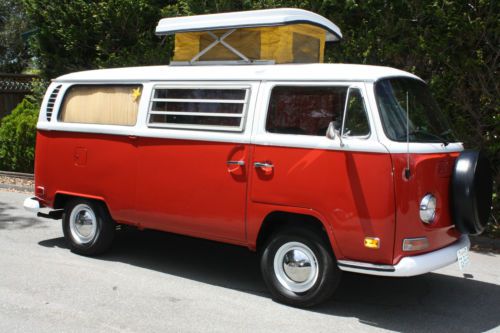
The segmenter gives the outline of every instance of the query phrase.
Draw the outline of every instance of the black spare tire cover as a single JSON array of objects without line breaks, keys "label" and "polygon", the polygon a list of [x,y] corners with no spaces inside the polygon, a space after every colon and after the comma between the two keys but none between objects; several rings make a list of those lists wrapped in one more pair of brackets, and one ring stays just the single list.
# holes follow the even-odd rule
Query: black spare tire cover
[{"label": "black spare tire cover", "polygon": [[459,156],[455,162],[451,183],[451,207],[452,217],[456,227],[461,233],[468,234],[477,235],[483,232],[488,222],[490,216],[492,203],[492,173],[489,161],[482,152],[471,150],[465,150]]}]

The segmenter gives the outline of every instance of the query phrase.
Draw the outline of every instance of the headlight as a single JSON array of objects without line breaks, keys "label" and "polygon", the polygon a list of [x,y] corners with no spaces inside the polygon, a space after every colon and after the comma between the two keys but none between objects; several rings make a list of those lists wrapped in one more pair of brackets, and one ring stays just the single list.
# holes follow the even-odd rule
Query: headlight
[{"label": "headlight", "polygon": [[432,223],[435,219],[436,215],[436,198],[431,194],[426,194],[422,199],[420,205],[420,217],[423,222],[428,224]]}]

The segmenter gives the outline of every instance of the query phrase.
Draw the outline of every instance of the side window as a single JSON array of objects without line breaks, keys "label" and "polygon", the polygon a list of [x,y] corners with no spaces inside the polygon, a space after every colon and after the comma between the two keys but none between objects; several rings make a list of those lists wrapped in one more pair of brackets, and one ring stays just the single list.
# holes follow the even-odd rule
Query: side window
[{"label": "side window", "polygon": [[336,129],[340,130],[342,125],[342,119],[348,87],[346,86],[304,86],[300,87],[296,86],[277,86],[272,89],[266,123],[266,130],[271,133],[292,134],[319,136],[325,135],[330,122],[334,122]]},{"label": "side window", "polygon": [[201,129],[231,131],[242,131],[244,126],[244,119],[246,107],[249,96],[249,89],[238,89],[172,88],[157,87],[154,90],[148,117],[148,126],[152,127],[173,128]]},{"label": "side window", "polygon": [[346,103],[346,113],[344,121],[344,125],[342,133],[343,136],[351,137],[352,136],[368,136],[370,133],[370,129],[366,111],[363,98],[359,89],[355,88],[350,88],[348,96]]},{"label": "side window", "polygon": [[66,91],[59,116],[59,121],[69,123],[99,124],[106,125],[115,125],[134,126],[136,123],[139,105],[142,89],[142,85],[76,85],[71,87]]},{"label": "side window", "polygon": [[320,62],[320,40],[311,36],[293,32],[293,37],[292,45],[293,57],[293,63],[316,63]]}]

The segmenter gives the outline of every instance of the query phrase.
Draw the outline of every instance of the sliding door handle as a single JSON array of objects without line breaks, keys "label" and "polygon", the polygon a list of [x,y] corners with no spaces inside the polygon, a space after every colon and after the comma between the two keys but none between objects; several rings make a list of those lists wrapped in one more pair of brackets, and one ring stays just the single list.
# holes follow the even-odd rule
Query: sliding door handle
[{"label": "sliding door handle", "polygon": [[242,160],[237,161],[231,160],[226,162],[228,166],[229,165],[234,165],[243,166],[245,165],[245,161],[240,161]]},{"label": "sliding door handle", "polygon": [[275,166],[271,163],[267,162],[255,162],[254,165],[255,168],[272,168]]}]

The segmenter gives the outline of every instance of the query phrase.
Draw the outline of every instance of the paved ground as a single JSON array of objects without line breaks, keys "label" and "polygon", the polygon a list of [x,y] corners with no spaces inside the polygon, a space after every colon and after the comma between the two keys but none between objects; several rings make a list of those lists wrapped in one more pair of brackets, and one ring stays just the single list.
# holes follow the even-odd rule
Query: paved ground
[{"label": "paved ground", "polygon": [[27,195],[0,191],[0,332],[197,332],[204,331],[236,332],[343,332],[347,331],[466,332],[500,331],[500,255],[471,253],[472,265],[467,279],[455,266],[422,276],[408,279],[395,279],[346,274],[334,299],[320,307],[310,310],[300,310],[274,303],[269,297],[258,271],[258,262],[256,256],[242,248],[155,232],[120,232],[112,253],[98,258],[87,258],[73,254],[66,248],[59,222],[39,219],[21,209],[22,201]]}]

